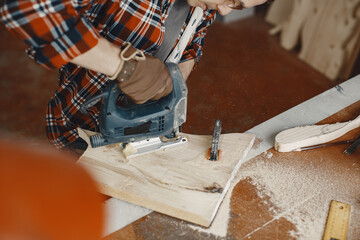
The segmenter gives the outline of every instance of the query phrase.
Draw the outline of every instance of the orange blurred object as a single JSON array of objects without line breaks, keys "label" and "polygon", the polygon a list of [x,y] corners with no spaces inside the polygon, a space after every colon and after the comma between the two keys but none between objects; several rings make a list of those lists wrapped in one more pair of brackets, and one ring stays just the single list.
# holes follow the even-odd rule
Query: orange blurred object
[{"label": "orange blurred object", "polygon": [[0,239],[7,239],[36,240],[40,239],[49,240],[94,240],[100,238],[103,226],[103,213],[102,198],[96,189],[95,183],[84,169],[74,163],[74,159],[57,151],[49,150],[32,150],[21,144],[17,145],[6,143],[0,141]]}]

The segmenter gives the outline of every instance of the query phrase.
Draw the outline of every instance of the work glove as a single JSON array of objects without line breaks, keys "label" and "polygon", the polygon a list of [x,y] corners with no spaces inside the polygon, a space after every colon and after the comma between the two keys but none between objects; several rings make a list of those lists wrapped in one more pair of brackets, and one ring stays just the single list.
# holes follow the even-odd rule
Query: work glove
[{"label": "work glove", "polygon": [[149,100],[157,100],[171,93],[172,89],[172,79],[168,69],[164,63],[158,58],[145,54],[140,50],[135,48],[129,43],[125,43],[120,54],[121,62],[117,71],[113,77],[108,77],[112,80],[116,80],[118,86],[131,100],[137,104],[141,104],[146,102]]}]

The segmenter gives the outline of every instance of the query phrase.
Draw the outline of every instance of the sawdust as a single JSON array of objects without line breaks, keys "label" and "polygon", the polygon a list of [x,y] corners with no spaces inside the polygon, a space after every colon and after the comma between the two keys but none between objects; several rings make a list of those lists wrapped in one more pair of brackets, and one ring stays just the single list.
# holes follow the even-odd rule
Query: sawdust
[{"label": "sawdust", "polygon": [[[356,199],[356,196],[350,196],[354,193],[354,189],[358,188],[358,183],[349,180],[347,176],[338,174],[334,177],[334,181],[329,184],[329,176],[333,176],[334,172],[332,167],[307,165],[301,162],[292,162],[288,158],[288,164],[273,162],[262,160],[258,161],[239,173],[244,177],[250,175],[254,176],[254,181],[267,187],[263,191],[270,196],[273,203],[280,209],[282,213],[288,220],[296,225],[298,231],[292,233],[295,238],[300,239],[321,239],[324,229],[331,200],[345,201],[348,199]],[[349,232],[349,239],[355,239],[355,236],[360,236],[360,230],[354,226],[352,232]],[[347,203],[353,206],[352,211],[358,212],[360,205],[356,200]],[[360,219],[358,214],[353,216],[352,222],[358,223]],[[297,204],[301,201],[301,205]]]},{"label": "sawdust", "polygon": [[[360,229],[357,225],[360,221],[360,202],[355,190],[359,188],[359,182],[353,180],[358,178],[352,170],[352,175],[340,174],[330,166],[322,165],[316,165],[284,159],[279,162],[271,161],[272,153],[265,152],[259,157],[245,164],[241,167],[230,188],[228,193],[225,198],[211,227],[207,229],[199,228],[194,229],[222,237],[226,237],[228,224],[230,216],[230,198],[232,190],[236,183],[248,177],[252,177],[252,183],[257,187],[258,195],[263,194],[269,196],[272,203],[276,206],[269,210],[273,212],[274,219],[281,217],[285,218],[296,226],[296,231],[291,231],[290,235],[297,239],[321,239],[325,227],[331,199],[351,204],[352,210],[348,235],[348,239],[359,239],[360,233]],[[250,236],[261,228],[249,233],[246,237],[252,237]],[[333,182],[329,182],[329,176],[333,176]],[[350,203],[347,199],[353,199]]]},{"label": "sawdust", "polygon": [[273,153],[265,151],[262,155],[264,157],[268,159],[271,159],[273,155]]},{"label": "sawdust", "polygon": [[205,228],[193,225],[189,225],[192,229],[209,234],[215,235],[219,237],[226,237],[229,218],[230,208],[230,201],[231,193],[235,185],[234,186],[234,181],[233,181],[227,193],[224,198],[222,203],[219,208],[215,218],[214,219],[210,227],[209,228]]}]

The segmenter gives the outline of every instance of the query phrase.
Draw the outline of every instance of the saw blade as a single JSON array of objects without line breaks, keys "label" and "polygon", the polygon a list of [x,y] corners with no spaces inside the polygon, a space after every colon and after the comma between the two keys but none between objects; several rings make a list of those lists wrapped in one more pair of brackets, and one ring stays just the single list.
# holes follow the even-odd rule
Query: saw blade
[{"label": "saw blade", "polygon": [[217,119],[215,122],[213,134],[213,137],[211,147],[208,154],[208,160],[213,161],[217,161],[219,158],[219,143],[221,131],[221,120]]}]

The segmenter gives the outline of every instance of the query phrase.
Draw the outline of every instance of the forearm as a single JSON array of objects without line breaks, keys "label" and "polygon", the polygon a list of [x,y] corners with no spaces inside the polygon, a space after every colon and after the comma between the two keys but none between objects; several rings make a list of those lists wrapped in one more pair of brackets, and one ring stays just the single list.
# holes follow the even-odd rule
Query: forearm
[{"label": "forearm", "polygon": [[4,0],[0,2],[0,20],[8,30],[14,35],[25,42],[30,47],[27,52],[36,62],[47,68],[58,68],[67,63],[72,59],[96,46],[98,42],[99,35],[97,31],[82,13],[86,10],[90,1],[77,1],[77,4],[70,0],[53,1],[41,0],[34,1],[26,0]]},{"label": "forearm", "polygon": [[112,76],[114,75],[121,61],[119,56],[120,52],[120,47],[112,43],[101,37],[99,40],[97,45],[88,51],[78,56],[70,61],[70,62],[88,69],[105,74],[105,75]]},{"label": "forearm", "polygon": [[[121,61],[119,55],[121,50],[118,46],[111,43],[104,38],[100,38],[98,43],[95,47],[88,51],[71,60],[72,63],[79,65],[85,68],[111,76],[114,74]],[[193,68],[194,64],[194,59],[180,63],[179,62],[179,67],[185,80],[187,79],[191,72]]]}]

